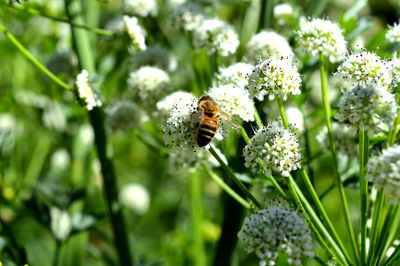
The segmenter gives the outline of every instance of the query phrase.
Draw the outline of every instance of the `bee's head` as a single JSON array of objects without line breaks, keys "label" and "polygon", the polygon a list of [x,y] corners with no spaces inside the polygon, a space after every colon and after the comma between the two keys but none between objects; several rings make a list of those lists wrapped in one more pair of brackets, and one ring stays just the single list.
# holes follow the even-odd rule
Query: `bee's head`
[{"label": "bee's head", "polygon": [[210,117],[214,117],[218,115],[218,111],[219,111],[218,107],[214,100],[209,96],[208,95],[204,95],[199,99],[198,104],[198,108],[206,115]]}]

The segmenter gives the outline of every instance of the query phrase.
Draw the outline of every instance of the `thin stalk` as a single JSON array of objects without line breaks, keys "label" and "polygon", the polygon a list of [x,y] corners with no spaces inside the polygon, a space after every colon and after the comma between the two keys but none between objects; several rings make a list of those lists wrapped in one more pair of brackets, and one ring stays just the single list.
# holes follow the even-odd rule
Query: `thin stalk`
[{"label": "thin stalk", "polygon": [[285,113],[282,101],[280,95],[277,95],[276,97],[277,101],[280,114],[282,121],[283,126],[287,129],[289,125],[288,124],[288,123]]},{"label": "thin stalk", "polygon": [[255,109],[255,113],[254,115],[256,123],[259,128],[262,128],[263,126],[263,122],[256,108],[253,109]]},{"label": "thin stalk", "polygon": [[208,175],[220,186],[223,190],[240,204],[244,207],[248,209],[250,208],[250,204],[224,182],[223,179],[213,172],[209,168],[206,164],[202,164],[203,168]]},{"label": "thin stalk", "polygon": [[367,219],[367,194],[368,184],[365,178],[365,164],[366,166],[365,149],[369,147],[365,146],[367,137],[364,130],[359,129],[359,171],[360,193],[360,207],[361,215],[360,213],[361,219],[361,256],[360,258],[362,266],[366,264],[366,245],[367,229],[366,225]]},{"label": "thin stalk", "polygon": [[4,25],[0,22],[0,30],[4,33],[6,38],[9,39],[14,46],[29,60],[42,72],[58,85],[67,90],[71,90],[70,86],[69,86],[50,71],[31,54],[16,38],[13,34],[10,33]]},{"label": "thin stalk", "polygon": [[243,183],[238,179],[234,173],[225,163],[216,152],[212,146],[210,146],[209,150],[210,152],[219,163],[220,165],[232,180],[242,191],[253,203],[257,208],[258,210],[261,206],[261,205],[258,201],[249,191]]},{"label": "thin stalk", "polygon": [[59,264],[60,252],[62,244],[60,241],[56,240],[56,245],[54,253],[52,262],[52,266],[57,266]]},{"label": "thin stalk", "polygon": [[36,15],[50,19],[58,22],[70,24],[72,26],[77,28],[81,28],[88,31],[98,34],[108,36],[113,36],[114,32],[107,30],[103,29],[80,24],[72,23],[66,18],[57,17],[43,12],[34,8],[17,5],[9,5],[3,2],[0,3],[10,8],[19,11],[26,12],[32,15]]},{"label": "thin stalk", "polygon": [[396,137],[399,131],[400,119],[400,113],[398,113],[397,117],[394,124],[394,130],[391,130],[389,133],[389,137],[388,142],[390,146],[393,146],[396,139]]},{"label": "thin stalk", "polygon": [[347,200],[344,189],[339,170],[336,152],[333,134],[331,126],[331,111],[329,102],[328,87],[328,75],[327,71],[325,67],[325,57],[320,53],[319,61],[321,82],[322,99],[325,113],[325,117],[329,140],[331,153],[332,153],[332,160],[338,188],[341,200],[342,208],[345,220],[346,227],[349,235],[353,253],[355,261],[359,261],[359,255],[356,241],[350,218]]},{"label": "thin stalk", "polygon": [[385,195],[383,190],[379,190],[381,191],[378,191],[377,199],[375,203],[375,207],[373,211],[372,225],[369,237],[369,242],[370,240],[368,255],[367,265],[371,265],[371,263],[374,253],[374,249],[376,246],[376,244],[378,236],[378,231],[379,233],[381,232],[385,216],[386,215],[381,215],[384,213],[385,201]]}]

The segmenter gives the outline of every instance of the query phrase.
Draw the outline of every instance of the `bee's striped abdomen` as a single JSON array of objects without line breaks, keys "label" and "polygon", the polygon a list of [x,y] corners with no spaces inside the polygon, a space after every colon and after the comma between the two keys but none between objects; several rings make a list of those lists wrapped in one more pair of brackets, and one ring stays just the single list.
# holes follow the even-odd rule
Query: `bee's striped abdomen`
[{"label": "bee's striped abdomen", "polygon": [[197,142],[199,146],[199,147],[203,147],[210,143],[212,139],[216,133],[218,129],[218,122],[216,118],[204,118],[199,127],[197,137]]}]

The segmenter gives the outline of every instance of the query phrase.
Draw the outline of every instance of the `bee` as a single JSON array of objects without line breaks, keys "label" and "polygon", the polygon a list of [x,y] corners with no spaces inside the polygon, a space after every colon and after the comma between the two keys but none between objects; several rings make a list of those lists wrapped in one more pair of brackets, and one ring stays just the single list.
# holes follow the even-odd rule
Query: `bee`
[{"label": "bee", "polygon": [[220,118],[224,118],[228,120],[236,127],[240,128],[240,124],[234,121],[232,117],[220,110],[217,104],[211,97],[207,95],[203,95],[198,101],[198,105],[197,110],[195,116],[197,120],[197,124],[196,128],[198,129],[197,134],[197,143],[199,147],[203,147],[210,143],[213,138],[218,131],[220,123]]}]

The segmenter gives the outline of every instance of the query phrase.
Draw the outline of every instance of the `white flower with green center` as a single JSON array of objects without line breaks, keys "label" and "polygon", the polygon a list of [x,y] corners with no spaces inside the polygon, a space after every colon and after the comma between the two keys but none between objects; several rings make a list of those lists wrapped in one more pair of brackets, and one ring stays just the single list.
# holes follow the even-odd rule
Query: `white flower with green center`
[{"label": "white flower with green center", "polygon": [[243,88],[237,87],[233,85],[223,85],[218,87],[213,87],[209,90],[207,94],[217,103],[219,108],[224,112],[231,116],[238,116],[245,121],[253,121],[255,111],[254,104],[252,100],[249,95],[248,91]]},{"label": "white flower with green center", "polygon": [[134,92],[145,104],[150,105],[154,104],[161,99],[170,92],[171,88],[171,81],[169,75],[164,71],[156,67],[145,66],[134,72],[131,72],[128,81],[128,87],[134,91]]},{"label": "white flower with green center", "polygon": [[275,265],[277,257],[281,253],[285,253],[288,257],[287,262],[291,265],[302,265],[301,258],[304,256],[309,257],[313,257],[312,246],[312,240],[311,233],[301,214],[276,200],[270,203],[269,206],[245,218],[243,225],[238,234],[239,239],[247,244],[246,250],[248,253],[253,252],[261,259],[259,266],[271,265]]},{"label": "white flower with green center", "polygon": [[387,86],[391,83],[391,68],[389,64],[382,60],[379,56],[374,53],[364,51],[362,52],[353,53],[348,55],[338,68],[336,75],[338,75],[346,80],[350,81],[355,85],[359,84],[374,83],[378,85]]},{"label": "white flower with green center", "polygon": [[107,123],[113,131],[120,130],[128,130],[140,124],[144,114],[143,114],[141,109],[133,102],[124,100],[126,101],[121,101],[107,108],[106,112],[107,116]]},{"label": "white flower with green center", "polygon": [[193,34],[193,43],[194,47],[198,50],[203,49],[210,55],[216,52],[222,56],[227,56],[234,53],[239,45],[238,36],[231,25],[222,20],[218,19],[204,19],[199,26],[194,29]]},{"label": "white flower with green center", "polygon": [[89,75],[87,71],[88,70],[82,70],[80,74],[78,74],[75,82],[79,98],[82,100],[88,110],[92,110],[94,107],[98,107],[102,106],[102,103],[95,92],[90,83],[89,79]]},{"label": "white flower with green center", "polygon": [[397,113],[397,107],[394,96],[388,91],[386,87],[382,87],[370,84],[356,86],[350,91],[344,91],[339,103],[337,106],[338,112],[335,116],[340,122],[349,121],[354,126],[362,130],[369,131],[371,134],[376,131],[381,123],[385,123],[391,125]]},{"label": "white flower with green center", "polygon": [[394,92],[399,92],[400,88],[400,59],[397,55],[396,52],[391,60],[389,62],[391,65],[391,70],[392,82],[390,86],[389,87],[391,91],[391,92],[396,93]]},{"label": "white flower with green center", "polygon": [[287,40],[282,36],[272,31],[262,31],[251,38],[247,44],[245,53],[244,58],[247,62],[255,63],[259,60],[263,60],[268,59],[272,57],[278,59],[282,57],[293,58],[293,52]]},{"label": "white flower with green center", "polygon": [[122,7],[125,12],[142,17],[153,16],[157,16],[158,12],[158,7],[157,0],[123,0]]},{"label": "white flower with green center", "polygon": [[157,103],[156,105],[158,112],[158,116],[160,117],[161,121],[165,121],[168,117],[173,107],[174,106],[179,104],[184,105],[190,105],[194,103],[192,102],[197,102],[197,100],[195,96],[188,92],[178,91],[168,95]]},{"label": "white flower with green center", "polygon": [[368,173],[365,178],[370,181],[379,189],[384,189],[387,198],[389,202],[393,204],[397,203],[400,198],[400,145],[396,145],[385,150],[379,155],[371,157],[368,163]]},{"label": "white flower with green center", "polygon": [[297,50],[299,53],[304,55],[307,54],[317,55],[318,53],[322,53],[326,57],[332,62],[337,62],[342,59],[346,52],[346,42],[338,25],[328,20],[318,19],[312,19],[314,20],[304,22],[300,25],[300,29],[297,33],[296,40],[297,46]]},{"label": "white flower with green center", "polygon": [[262,165],[262,166],[266,168],[266,175],[270,175],[278,173],[284,176],[289,176],[290,171],[293,171],[302,167],[300,163],[302,156],[299,150],[298,135],[292,127],[285,129],[280,122],[276,121],[264,128],[260,128],[251,139],[249,145],[245,146],[243,153],[245,160],[245,166],[255,171],[260,169],[260,160]]},{"label": "white flower with green center", "polygon": [[290,59],[286,58],[279,59],[269,59],[258,63],[255,66],[252,73],[248,77],[248,85],[247,87],[251,96],[256,98],[261,101],[267,96],[269,100],[273,100],[277,95],[281,96],[282,100],[286,100],[289,95],[297,95],[301,93],[300,89],[301,81],[300,75],[295,67],[290,63]]},{"label": "white flower with green center", "polygon": [[131,39],[134,48],[141,50],[145,50],[146,48],[145,39],[146,33],[144,29],[140,26],[137,18],[135,17],[124,16],[123,18],[124,28],[127,33]]},{"label": "white flower with green center", "polygon": [[216,75],[214,82],[213,81],[214,86],[229,85],[229,84],[234,85],[241,88],[245,88],[248,84],[247,77],[252,71],[253,70],[253,66],[249,64],[243,63],[237,63],[225,68],[221,67]]},{"label": "white flower with green center", "polygon": [[389,26],[389,29],[385,36],[388,41],[392,43],[396,43],[400,42],[400,24],[396,24],[396,22],[393,26]]}]

